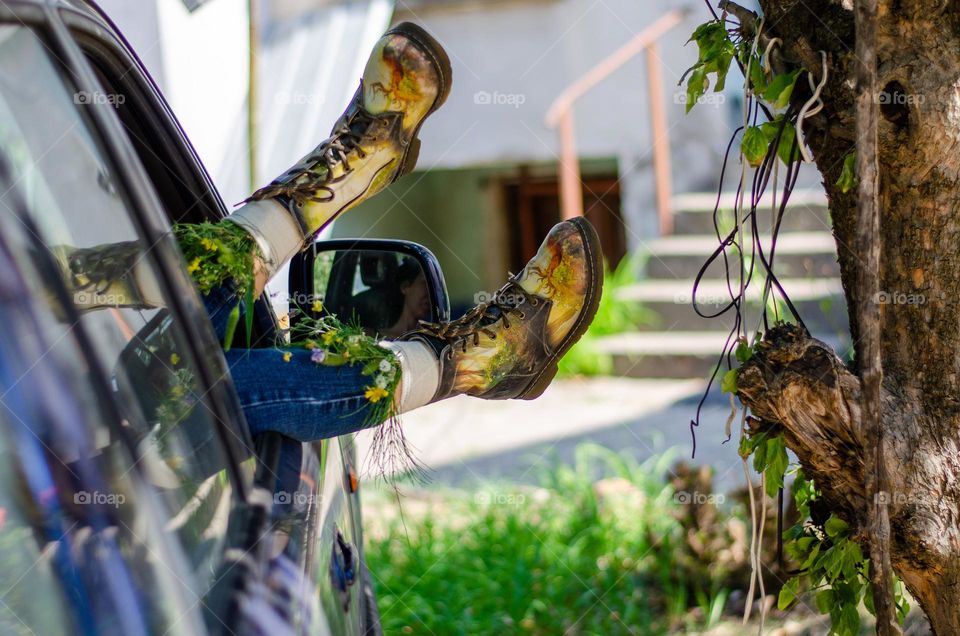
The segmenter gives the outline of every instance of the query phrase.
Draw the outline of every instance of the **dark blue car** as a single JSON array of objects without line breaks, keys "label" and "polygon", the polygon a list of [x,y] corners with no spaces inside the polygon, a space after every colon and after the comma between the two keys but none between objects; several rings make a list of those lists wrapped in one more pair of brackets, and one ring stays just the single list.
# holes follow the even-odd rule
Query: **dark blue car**
[{"label": "dark blue car", "polygon": [[[228,212],[154,83],[113,24],[92,3],[75,0],[4,0],[0,5],[0,439],[0,634],[379,634],[373,580],[363,564],[356,459],[351,436],[306,445],[271,433],[250,440],[221,349],[169,231],[171,223],[221,219]],[[412,243],[338,242],[317,245],[291,266],[291,294],[311,297],[327,295],[325,304],[358,311],[369,305],[394,260],[414,258],[427,271],[436,320],[448,316],[446,291],[434,257]],[[62,272],[59,248],[134,244],[160,284],[166,307],[146,309],[119,304],[90,311]],[[271,346],[278,336],[277,320],[265,298],[257,302],[253,329],[239,346]]]}]

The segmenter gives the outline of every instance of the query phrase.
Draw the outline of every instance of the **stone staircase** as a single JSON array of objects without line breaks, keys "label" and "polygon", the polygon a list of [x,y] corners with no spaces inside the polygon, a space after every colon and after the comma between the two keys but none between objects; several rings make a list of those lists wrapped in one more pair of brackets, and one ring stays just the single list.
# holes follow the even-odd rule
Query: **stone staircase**
[{"label": "stone staircase", "polygon": [[[614,355],[615,373],[620,376],[646,378],[706,378],[715,365],[734,320],[733,311],[716,318],[706,319],[697,315],[690,304],[694,279],[708,257],[718,245],[712,222],[715,194],[688,194],[674,198],[675,230],[673,235],[652,240],[645,245],[647,256],[642,281],[618,292],[621,299],[641,304],[655,319],[650,324],[638,325],[634,331],[600,339],[597,347]],[[785,212],[777,245],[774,271],[807,326],[815,336],[841,350],[849,344],[847,317],[826,201],[823,194],[815,191],[795,191]],[[698,303],[703,313],[714,313],[729,301],[723,263],[720,257],[707,271],[698,291]],[[746,317],[751,329],[755,328],[761,316],[762,279],[758,268],[748,294]],[[734,227],[732,192],[721,200],[721,231]],[[772,223],[771,205],[767,200],[760,212],[764,249],[769,251],[769,230]],[[740,267],[731,261],[731,269]]]}]

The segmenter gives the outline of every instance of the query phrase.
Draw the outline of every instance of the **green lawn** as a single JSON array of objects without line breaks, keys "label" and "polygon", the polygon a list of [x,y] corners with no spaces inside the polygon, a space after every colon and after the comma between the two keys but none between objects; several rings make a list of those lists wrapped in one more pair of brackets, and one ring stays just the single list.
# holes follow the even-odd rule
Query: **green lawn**
[{"label": "green lawn", "polygon": [[[580,446],[574,467],[553,467],[541,476],[541,489],[492,484],[471,493],[460,491],[432,491],[427,500],[407,500],[398,516],[396,497],[381,495],[371,511],[382,520],[386,506],[394,517],[368,533],[367,559],[374,574],[385,633],[486,634],[524,633],[539,634],[655,634],[700,631],[719,621],[729,594],[726,584],[730,574],[691,555],[689,533],[682,520],[691,513],[664,478],[670,459],[666,457],[640,465],[600,447]],[[727,516],[741,514],[735,504]],[[708,533],[725,532],[720,524]],[[597,476],[602,473],[608,477],[598,484]]]}]

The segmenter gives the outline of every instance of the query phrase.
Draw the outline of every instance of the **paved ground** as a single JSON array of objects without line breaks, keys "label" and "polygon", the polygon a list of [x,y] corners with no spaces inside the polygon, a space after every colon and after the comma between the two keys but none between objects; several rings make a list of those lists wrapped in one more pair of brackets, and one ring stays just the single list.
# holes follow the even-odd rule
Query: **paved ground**
[{"label": "paved ground", "polygon": [[[703,410],[697,436],[697,458],[690,460],[692,446],[689,423],[694,415],[703,385],[701,380],[599,379],[556,381],[539,400],[492,402],[461,396],[420,409],[403,417],[406,434],[423,462],[432,469],[432,476],[436,484],[462,486],[495,479],[537,483],[539,472],[557,461],[569,462],[577,445],[588,441],[626,452],[641,460],[667,452],[690,463],[708,463],[716,467],[716,488],[725,490],[744,482],[735,439],[724,445],[724,425],[731,409],[724,396],[712,394]],[[371,433],[365,431],[358,440],[362,455],[367,447]]]}]

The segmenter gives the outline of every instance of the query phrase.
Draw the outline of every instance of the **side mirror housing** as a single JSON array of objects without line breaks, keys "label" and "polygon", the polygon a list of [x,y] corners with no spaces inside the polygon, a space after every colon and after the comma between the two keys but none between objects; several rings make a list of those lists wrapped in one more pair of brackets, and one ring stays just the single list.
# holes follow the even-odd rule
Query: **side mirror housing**
[{"label": "side mirror housing", "polygon": [[[319,317],[334,314],[343,322],[357,323],[371,335],[389,339],[396,338],[417,326],[419,321],[441,322],[450,320],[449,298],[443,274],[435,255],[424,246],[408,241],[372,239],[336,239],[318,241],[291,261],[289,273],[290,315],[292,327],[303,316]],[[323,306],[319,314],[313,310],[318,299]]]}]

